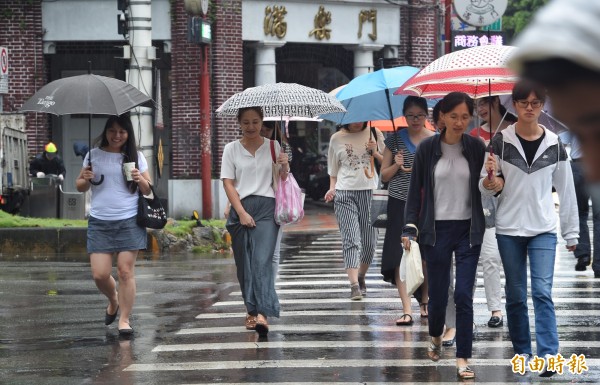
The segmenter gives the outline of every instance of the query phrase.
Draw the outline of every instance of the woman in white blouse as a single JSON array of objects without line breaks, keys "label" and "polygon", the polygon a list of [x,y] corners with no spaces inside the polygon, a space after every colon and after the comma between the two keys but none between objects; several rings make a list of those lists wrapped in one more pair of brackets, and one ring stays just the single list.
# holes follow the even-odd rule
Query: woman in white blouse
[{"label": "woman in white blouse", "polygon": [[[274,284],[275,278],[272,267],[272,258],[279,228],[274,219],[275,195],[272,185],[272,159],[269,139],[263,138],[260,133],[263,121],[263,113],[261,107],[250,107],[239,110],[237,117],[242,133],[242,138],[229,143],[224,147],[221,169],[221,176],[226,194],[232,207],[226,226],[232,237],[232,245],[238,278],[247,312],[245,324],[247,329],[256,331],[259,335],[264,336],[268,333],[267,316],[279,317],[280,308]],[[274,142],[277,163],[281,165],[280,177],[285,180],[289,172],[289,164],[287,155],[281,151],[278,143]]]}]

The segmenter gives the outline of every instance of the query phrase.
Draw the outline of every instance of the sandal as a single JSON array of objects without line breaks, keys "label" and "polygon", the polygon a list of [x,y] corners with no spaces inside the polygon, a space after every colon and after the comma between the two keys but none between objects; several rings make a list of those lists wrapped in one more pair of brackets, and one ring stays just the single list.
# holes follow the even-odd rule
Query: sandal
[{"label": "sandal", "polygon": [[257,317],[249,314],[246,315],[245,324],[245,328],[248,330],[255,330],[257,322]]},{"label": "sandal", "polygon": [[465,379],[471,379],[475,378],[475,374],[473,370],[468,366],[464,366],[466,367],[457,367],[457,377],[464,380]]},{"label": "sandal", "polygon": [[427,307],[428,303],[420,303],[419,305],[420,309],[424,310],[425,314],[422,313],[424,312],[421,312],[421,317],[423,318],[427,318],[428,316],[428,312]]},{"label": "sandal", "polygon": [[[411,314],[403,314],[399,319],[395,321],[396,325],[399,326],[409,326],[413,325],[414,322]],[[409,319],[408,321],[404,320],[407,316]]]},{"label": "sandal", "polygon": [[442,343],[439,344],[441,345],[436,345],[431,339],[428,349],[428,356],[432,361],[436,362],[440,359],[442,351]]}]

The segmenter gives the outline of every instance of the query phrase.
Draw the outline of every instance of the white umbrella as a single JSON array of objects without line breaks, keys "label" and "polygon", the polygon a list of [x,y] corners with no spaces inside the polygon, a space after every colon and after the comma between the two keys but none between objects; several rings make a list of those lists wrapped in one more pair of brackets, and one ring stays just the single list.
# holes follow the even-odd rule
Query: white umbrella
[{"label": "white umbrella", "polygon": [[322,114],[337,112],[346,112],[344,106],[334,97],[320,90],[293,83],[275,83],[249,88],[232,96],[219,107],[216,111],[220,116],[236,116],[240,108],[257,107],[261,107],[265,117],[280,117],[284,116],[305,117],[312,118]]}]

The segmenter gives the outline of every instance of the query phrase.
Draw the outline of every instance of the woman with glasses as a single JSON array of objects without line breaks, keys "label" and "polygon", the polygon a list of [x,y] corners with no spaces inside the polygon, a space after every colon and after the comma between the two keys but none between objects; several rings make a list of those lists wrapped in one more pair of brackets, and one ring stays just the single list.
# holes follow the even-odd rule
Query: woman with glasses
[{"label": "woman with glasses", "polygon": [[405,249],[410,250],[410,240],[418,240],[422,256],[425,260],[428,279],[428,291],[429,333],[431,340],[428,349],[428,357],[433,361],[439,361],[441,353],[453,253],[455,265],[455,283],[454,300],[456,307],[456,358],[457,374],[460,379],[470,379],[476,376],[467,363],[472,354],[473,290],[481,245],[485,228],[481,197],[478,186],[480,172],[484,162],[485,147],[482,141],[465,133],[472,118],[474,107],[473,100],[465,93],[451,92],[441,100],[440,114],[445,126],[441,134],[425,139],[419,146],[416,151],[408,194],[402,240]]},{"label": "woman with glasses", "polygon": [[[532,354],[531,338],[527,300],[527,262],[528,258],[531,280],[531,294],[534,306],[537,356],[542,357],[555,356],[558,352],[559,345],[554,305],[552,299],[552,287],[558,228],[557,223],[560,218],[560,229],[570,251],[575,250],[579,231],[578,213],[572,172],[567,160],[567,154],[557,135],[537,123],[546,95],[544,89],[528,81],[521,81],[514,86],[512,97],[519,120],[494,137],[492,141],[493,157],[489,153],[481,175],[480,188],[482,194],[489,196],[498,195],[498,204],[496,215],[496,236],[505,274],[506,309],[509,332],[515,354],[524,355],[527,360]],[[560,197],[559,215],[557,219],[552,193],[553,185]],[[546,370],[540,376],[551,377],[555,372]]]},{"label": "woman with glasses", "polygon": [[[403,252],[398,242],[402,234],[402,229],[404,225],[404,212],[416,148],[423,140],[435,134],[424,126],[427,116],[427,102],[423,97],[409,96],[404,100],[403,113],[409,126],[384,140],[385,146],[381,171],[382,182],[389,182],[388,191],[387,224],[381,262],[381,271],[384,281],[392,283],[397,287],[403,308],[403,315],[396,321],[396,325],[403,326],[411,326],[413,322],[410,297],[407,292],[406,283],[399,279],[399,268]],[[421,317],[427,317],[427,279],[417,293],[420,304]]]}]

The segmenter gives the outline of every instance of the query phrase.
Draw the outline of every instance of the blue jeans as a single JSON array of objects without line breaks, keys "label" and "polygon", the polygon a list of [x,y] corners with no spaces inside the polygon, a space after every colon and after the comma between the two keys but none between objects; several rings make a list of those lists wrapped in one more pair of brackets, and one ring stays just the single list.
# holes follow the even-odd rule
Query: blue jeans
[{"label": "blue jeans", "polygon": [[[579,213],[579,225],[580,229],[578,245],[574,253],[574,257],[592,257],[592,251],[590,239],[590,234],[588,225],[589,211],[589,203],[590,195],[587,190],[587,186],[585,180],[582,162],[572,162],[571,166],[573,174],[574,182]],[[600,272],[600,200],[596,197],[592,196],[593,245],[593,261],[592,268],[594,272]]]},{"label": "blue jeans", "polygon": [[456,308],[456,358],[470,358],[472,354],[473,328],[473,291],[481,245],[470,246],[470,220],[445,220],[435,222],[435,230],[436,242],[434,246],[420,245],[421,250],[426,262],[428,282],[428,292],[429,296],[428,311],[429,335],[435,338],[442,335],[445,322],[446,309],[448,301],[448,292],[450,281],[450,275],[453,252],[455,257],[455,281],[454,300]]},{"label": "blue jeans", "polygon": [[556,233],[545,233],[532,237],[510,236],[498,234],[496,236],[505,274],[506,309],[509,332],[515,354],[532,354],[531,339],[528,311],[527,296],[527,259],[528,255],[531,281],[531,290],[535,316],[535,328],[537,348],[537,355],[542,357],[548,354],[554,355],[558,353],[559,344],[555,312],[552,296],[553,277],[557,239]]}]

